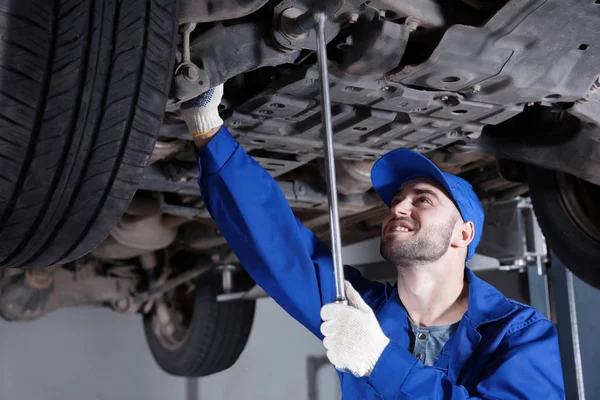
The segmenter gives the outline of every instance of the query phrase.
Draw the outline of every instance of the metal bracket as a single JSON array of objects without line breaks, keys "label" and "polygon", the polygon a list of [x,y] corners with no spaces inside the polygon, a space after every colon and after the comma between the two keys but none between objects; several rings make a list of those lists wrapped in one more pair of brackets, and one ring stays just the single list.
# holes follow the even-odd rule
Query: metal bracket
[{"label": "metal bracket", "polygon": [[320,369],[325,366],[330,365],[330,362],[326,356],[308,356],[306,361],[307,371],[307,380],[308,400],[318,400],[318,396],[319,390],[317,375]]},{"label": "metal bracket", "polygon": [[228,293],[222,294],[217,296],[217,301],[222,302],[238,300],[254,300],[259,298],[270,297],[260,286],[256,285],[247,291],[241,292]]},{"label": "metal bracket", "polygon": [[529,265],[535,265],[539,275],[544,273],[542,265],[548,261],[548,251],[545,239],[536,218],[529,198],[517,198],[496,203],[487,211],[482,240],[477,249],[478,254],[498,259],[500,263],[499,270],[523,269]]},{"label": "metal bracket", "polygon": [[197,23],[186,23],[181,26],[179,31],[182,35],[182,59],[180,64],[176,67],[175,71],[175,75],[180,73],[186,80],[194,82],[198,81],[200,77],[200,71],[199,67],[194,64],[191,60],[190,55],[190,36],[191,32],[195,29]]},{"label": "metal bracket", "polygon": [[180,285],[205,273],[212,269],[212,266],[201,265],[184,272],[171,279],[167,280],[162,283],[158,284],[149,290],[136,296],[133,301],[133,306],[137,307],[141,307],[146,303],[151,301],[159,297],[164,293],[171,290]]},{"label": "metal bracket", "polygon": [[222,274],[222,288],[224,293],[228,294],[232,292],[233,288],[233,272],[237,269],[235,265],[227,264],[218,266],[218,269]]}]

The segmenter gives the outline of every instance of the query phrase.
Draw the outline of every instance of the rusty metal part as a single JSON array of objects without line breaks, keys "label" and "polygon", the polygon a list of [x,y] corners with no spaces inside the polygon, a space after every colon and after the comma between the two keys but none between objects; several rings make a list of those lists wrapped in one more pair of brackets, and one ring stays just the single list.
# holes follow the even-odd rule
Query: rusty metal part
[{"label": "rusty metal part", "polygon": [[[141,276],[133,271],[133,266],[126,266],[114,267],[105,275],[101,274],[97,264],[93,263],[77,264],[75,270],[66,269],[61,266],[51,270],[43,271],[50,274],[53,285],[40,307],[36,309],[31,309],[29,299],[11,296],[0,296],[0,309],[8,311],[11,320],[33,320],[59,308],[79,306],[83,305],[100,306],[108,304],[115,311],[130,313],[140,312],[143,306],[149,303],[155,306],[163,294],[209,271],[213,267],[204,265],[196,267],[170,279],[166,279],[166,275],[158,281],[157,285],[149,291],[139,294],[137,288],[140,283]],[[30,285],[25,279],[18,279],[19,275],[24,277],[26,273],[21,271],[17,274],[10,274],[6,282],[2,282],[3,293],[9,293],[12,285]],[[36,296],[37,291],[20,291],[19,293]],[[21,304],[16,304],[17,299]],[[38,271],[30,275],[36,275]]]},{"label": "rusty metal part", "polygon": [[150,165],[158,161],[167,159],[182,151],[186,147],[187,141],[181,139],[169,140],[171,141],[163,140],[157,140],[150,161]]},{"label": "rusty metal part", "polygon": [[203,251],[212,249],[226,244],[226,240],[220,233],[217,227],[208,224],[204,224],[197,222],[193,222],[184,226],[183,226],[178,235],[177,243],[189,248]]},{"label": "rusty metal part", "polygon": [[[150,289],[157,287],[161,287],[169,278],[172,272],[169,268],[164,268],[162,273],[155,281],[150,283]],[[160,296],[153,299],[149,300],[144,303],[136,303],[136,307],[140,309],[142,313],[146,314],[151,312],[157,300],[161,300]]]},{"label": "rusty metal part", "polygon": [[337,188],[338,192],[345,195],[360,194],[369,190],[372,186],[370,174],[374,162],[366,161],[336,160],[336,166]]},{"label": "rusty metal part", "polygon": [[185,23],[179,26],[179,31],[182,35],[182,64],[190,63],[190,36],[193,31],[198,24],[192,22],[190,23]]},{"label": "rusty metal part", "polygon": [[[94,306],[101,306],[107,304],[113,304],[131,299],[134,294],[139,283],[139,277],[132,277],[106,276],[98,274],[99,270],[95,264],[76,264],[74,270],[58,267],[44,272],[50,272],[52,283],[52,288],[44,294],[48,296],[43,303],[39,303],[39,308],[31,310],[29,298],[16,298],[9,295],[12,289],[18,290],[19,288],[10,285],[29,285],[28,281],[15,279],[19,275],[12,275],[12,279],[7,282],[2,282],[3,293],[0,297],[0,309],[10,310],[11,320],[33,320],[59,308],[87,305]],[[23,292],[31,296],[37,296],[37,291]]]},{"label": "rusty metal part", "polygon": [[287,38],[292,41],[302,40],[308,36],[308,31],[299,30],[295,26],[298,17],[304,14],[302,10],[292,7],[286,9],[280,14],[278,28],[279,26],[279,32]]},{"label": "rusty metal part", "polygon": [[181,225],[189,221],[187,218],[174,216],[165,215],[161,213],[156,213],[151,215],[139,217],[126,214],[122,218],[106,240],[92,252],[93,256],[103,259],[126,259],[139,256],[143,254],[165,248],[172,244],[177,235],[177,228]]},{"label": "rusty metal part", "polygon": [[194,291],[177,294],[173,293],[173,297],[168,299],[158,299],[153,309],[151,325],[155,336],[164,348],[174,350],[179,349],[186,340],[189,334],[193,317]]},{"label": "rusty metal part", "polygon": [[148,250],[138,249],[121,244],[113,236],[108,236],[91,254],[95,257],[105,260],[122,260],[137,257],[149,251]]},{"label": "rusty metal part", "polygon": [[196,27],[196,23],[186,23],[181,25],[179,31],[182,37],[182,46],[181,61],[175,70],[175,80],[180,76],[186,81],[203,84],[200,80],[201,73],[199,67],[190,60],[190,35]]},{"label": "rusty metal part", "polygon": [[[313,29],[317,23],[314,12],[319,8],[321,12],[325,12],[329,15],[339,7],[342,1],[338,0],[322,2],[316,7],[312,7],[306,4],[292,0],[283,0],[276,5],[273,11],[272,26],[272,41],[276,44],[276,48],[283,53],[292,53],[295,51],[303,49],[308,50],[316,50],[315,30]],[[328,40],[332,40],[340,32],[342,20],[334,21],[328,19],[325,26],[325,35]],[[324,7],[330,11],[323,10]]]},{"label": "rusty metal part", "polygon": [[139,307],[143,306],[146,302],[152,301],[158,298],[166,292],[207,272],[212,269],[212,266],[200,265],[189,270],[173,278],[166,280],[164,283],[158,284],[148,291],[138,295],[134,299],[132,303]]},{"label": "rusty metal part", "polygon": [[[156,302],[155,307],[155,313],[153,321],[153,329],[155,334],[158,338],[167,337],[171,337],[175,332],[175,327],[173,323],[173,319],[171,314],[165,302],[161,300]],[[173,343],[169,343],[170,345]]]},{"label": "rusty metal part", "polygon": [[181,73],[184,78],[189,81],[194,82],[198,81],[200,77],[200,71],[198,67],[194,65],[184,65],[183,67],[182,65]]},{"label": "rusty metal part", "polygon": [[266,297],[270,297],[260,286],[256,285],[247,291],[241,292],[228,293],[222,294],[217,296],[217,301],[222,302],[238,300],[253,300]]},{"label": "rusty metal part", "polygon": [[52,284],[54,280],[54,266],[49,267],[30,269],[25,270],[25,280],[29,286],[35,289],[45,289],[49,288]]}]

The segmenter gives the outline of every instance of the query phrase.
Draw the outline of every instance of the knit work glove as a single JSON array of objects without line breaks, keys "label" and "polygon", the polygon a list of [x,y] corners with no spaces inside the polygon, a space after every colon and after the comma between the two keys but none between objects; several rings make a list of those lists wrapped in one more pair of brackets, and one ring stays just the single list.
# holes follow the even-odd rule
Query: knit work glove
[{"label": "knit work glove", "polygon": [[348,305],[337,304],[333,303],[323,306],[321,310],[321,317],[324,321],[321,326],[321,333],[325,336],[323,343],[327,351],[327,356],[331,363],[340,371],[347,371],[358,377],[369,376],[373,370],[382,353],[389,343],[389,339],[383,332],[372,309],[366,304],[358,292],[357,292],[347,280],[345,283]]},{"label": "knit work glove", "polygon": [[211,89],[195,98],[181,104],[181,114],[185,122],[192,137],[201,137],[207,134],[213,129],[221,126],[224,122],[220,117],[218,110],[223,94],[223,83]]}]

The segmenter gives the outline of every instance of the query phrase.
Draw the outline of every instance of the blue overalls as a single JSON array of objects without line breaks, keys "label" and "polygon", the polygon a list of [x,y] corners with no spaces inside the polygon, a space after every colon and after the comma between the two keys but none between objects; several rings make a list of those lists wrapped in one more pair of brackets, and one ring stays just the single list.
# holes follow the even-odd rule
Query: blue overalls
[{"label": "blue overalls", "polygon": [[[470,283],[468,309],[454,334],[443,348],[433,367],[426,367],[409,352],[409,326],[406,312],[394,286],[365,280],[356,269],[345,267],[346,277],[374,310],[383,331],[391,340],[369,377],[358,378],[351,374],[338,372],[344,399],[541,399],[545,400],[564,399],[564,389],[557,335],[554,325],[533,308],[505,298],[500,292],[477,277],[466,267],[465,276]],[[200,173],[199,183],[205,204],[229,244],[249,274],[276,302],[320,339],[320,308],[335,299],[330,249],[295,217],[275,180],[240,147],[224,126],[214,139],[204,148],[197,151]]]}]

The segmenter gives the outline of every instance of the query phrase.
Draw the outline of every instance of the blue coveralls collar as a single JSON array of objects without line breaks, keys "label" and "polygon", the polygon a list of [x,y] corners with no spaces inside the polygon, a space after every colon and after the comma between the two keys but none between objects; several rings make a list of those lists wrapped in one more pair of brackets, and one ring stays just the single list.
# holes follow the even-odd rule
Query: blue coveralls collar
[{"label": "blue coveralls collar", "polygon": [[[515,311],[517,307],[510,302],[496,289],[475,275],[469,268],[465,266],[465,278],[469,285],[469,293],[468,308],[451,340],[445,345],[434,364],[434,368],[441,370],[450,378],[456,381],[461,379],[461,372],[465,363],[474,351],[481,339],[481,335],[477,330],[481,325],[502,319]],[[409,334],[408,315],[406,310],[402,304],[395,284],[394,286],[386,285],[386,296],[388,300],[384,306],[377,313],[378,319],[385,333],[394,341],[404,348],[409,348]]]},{"label": "blue coveralls collar", "polygon": [[507,316],[516,310],[517,306],[512,303],[502,294],[497,289],[478,277],[467,267],[465,267],[465,275],[466,279],[469,283],[469,293],[468,308],[466,314],[467,317],[475,329],[484,324],[499,320]]},{"label": "blue coveralls collar", "polygon": [[517,310],[517,306],[512,303],[495,288],[475,275],[469,268],[465,266],[465,278],[469,284],[469,293],[468,308],[453,336],[442,351],[436,363],[436,367],[445,371],[451,380],[464,383],[465,375],[464,367],[470,356],[474,353],[482,338],[478,328],[482,325],[503,319]]},{"label": "blue coveralls collar", "polygon": [[[517,307],[508,301],[508,299],[492,286],[475,275],[470,268],[465,267],[465,278],[469,285],[469,291],[468,308],[465,315],[474,329],[484,324],[502,319],[511,313],[515,311]],[[388,300],[392,300],[400,304],[404,308],[400,301],[397,289],[397,283],[392,287],[388,286],[386,292],[386,296]]]}]

